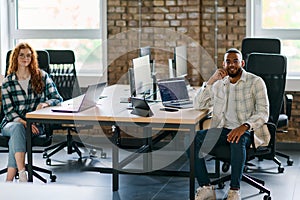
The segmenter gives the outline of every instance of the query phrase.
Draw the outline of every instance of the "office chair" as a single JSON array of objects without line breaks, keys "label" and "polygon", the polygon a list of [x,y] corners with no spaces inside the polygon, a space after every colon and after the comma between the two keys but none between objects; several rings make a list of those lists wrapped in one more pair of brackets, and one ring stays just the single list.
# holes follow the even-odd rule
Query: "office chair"
[{"label": "office chair", "polygon": [[[264,81],[266,85],[267,89],[270,107],[270,111],[269,119],[266,125],[270,133],[271,138],[268,145],[266,146],[255,147],[254,140],[254,134],[255,133],[251,132],[252,147],[248,148],[247,151],[246,166],[242,176],[242,180],[254,187],[259,189],[260,193],[266,193],[263,200],[267,200],[271,199],[270,190],[264,186],[264,181],[246,174],[247,164],[256,157],[261,158],[275,160],[273,161],[277,162],[277,158],[275,156],[276,132],[277,126],[276,126],[279,116],[281,109],[282,102],[282,98],[275,98],[284,94],[285,85],[286,77],[286,57],[282,55],[278,54],[251,53],[249,56],[247,66],[248,71],[257,75],[261,77]],[[225,163],[230,163],[230,152],[228,148],[221,147],[216,149],[210,154],[213,155],[215,160],[224,162]],[[232,176],[228,175],[212,181],[211,185],[217,185],[221,188],[224,188],[224,183],[230,180]],[[279,162],[278,172],[284,169]]]},{"label": "office chair", "polygon": [[[53,131],[51,127],[49,126],[45,126],[45,135],[35,136],[32,139],[32,146],[35,147],[46,147],[51,145],[52,143],[52,135]],[[49,71],[49,56],[47,52],[42,50],[38,50],[37,53],[38,55],[38,59],[39,67],[45,71]],[[57,177],[53,173],[52,171],[42,168],[35,166],[33,166],[33,175],[43,182],[47,184],[47,180],[37,173],[36,171],[48,174],[50,175],[51,182],[55,182]],[[0,132],[0,147],[5,147],[3,148],[5,149],[0,151],[2,153],[7,152],[8,154],[8,147],[9,137],[5,136],[3,136]],[[6,70],[5,74],[6,76],[9,64],[9,57],[12,51],[8,51],[6,59]],[[1,106],[0,120],[1,122],[4,116],[3,110],[3,107]],[[0,174],[3,174],[7,172],[7,168],[0,170]],[[43,153],[43,151],[39,150],[33,150],[34,153]],[[18,175],[16,175],[16,178],[18,178]],[[26,167],[27,169],[27,164]]]},{"label": "office chair", "polygon": [[[281,43],[280,39],[276,38],[244,38],[242,41],[242,51],[243,57],[245,61],[245,66],[247,66],[248,58],[249,54],[256,52],[257,53],[271,53],[280,54],[281,52]],[[284,94],[283,97],[284,102],[282,105],[281,112],[278,119],[277,126],[277,133],[287,133],[287,131],[283,129],[287,127],[288,127],[288,123],[291,116],[291,110],[293,98],[294,97],[290,94]],[[288,167],[293,165],[293,160],[287,155],[280,152],[276,151],[276,155],[283,157],[287,159],[287,163]]]},{"label": "office chair", "polygon": [[[281,88],[285,89],[286,74],[286,70],[287,60],[285,56],[278,54],[271,54],[255,53],[250,54],[251,58],[248,62],[246,66],[246,70],[255,74],[262,77],[266,83],[268,91],[268,96],[270,103],[270,114],[269,121],[275,124],[277,131],[278,118],[279,118],[283,102],[283,99],[277,98],[281,93],[281,91],[277,91]],[[278,172],[281,173],[285,170],[276,156],[277,155],[276,148],[276,140],[274,136],[274,141],[271,140],[269,147],[269,153],[260,156],[256,156],[261,160],[264,159],[273,160],[278,166]],[[278,69],[284,69],[285,71],[281,74],[275,74]],[[271,73],[270,77],[267,77],[267,73]],[[280,81],[285,82],[282,86]],[[271,76],[274,76],[272,81]]]},{"label": "office chair", "polygon": [[241,53],[242,51],[243,58],[245,61],[245,63],[247,63],[248,57],[251,53],[255,52],[260,53],[271,53],[280,54],[281,52],[281,43],[280,39],[276,38],[244,38],[242,41],[242,48]]},{"label": "office chair", "polygon": [[[69,50],[46,50],[49,54],[50,60],[50,75],[57,87],[58,91],[65,101],[81,95],[81,89],[78,82],[77,75],[75,67],[75,56],[73,51]],[[67,153],[70,154],[76,152],[81,160],[82,154],[79,147],[87,147],[87,144],[84,144],[80,141],[76,141],[73,139],[72,132],[78,133],[78,128],[82,128],[84,127],[78,127],[71,125],[52,125],[54,130],[67,130],[67,140],[44,149],[43,157],[47,158],[46,163],[47,165],[51,165],[51,161],[50,157],[58,152],[67,146]],[[101,150],[101,157],[104,158],[106,157],[106,153],[104,153],[102,148],[98,148],[98,150]],[[84,128],[87,128],[92,129],[91,125]],[[47,152],[53,150],[49,153]]]}]

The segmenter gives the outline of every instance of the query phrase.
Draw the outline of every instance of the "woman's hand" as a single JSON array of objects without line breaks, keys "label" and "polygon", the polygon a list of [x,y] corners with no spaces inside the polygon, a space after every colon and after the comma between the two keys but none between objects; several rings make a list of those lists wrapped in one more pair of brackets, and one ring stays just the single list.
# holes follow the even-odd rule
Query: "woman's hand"
[{"label": "woman's hand", "polygon": [[35,134],[39,134],[39,130],[35,124],[32,124],[32,133]]},{"label": "woman's hand", "polygon": [[42,103],[38,104],[38,105],[36,109],[37,110],[42,109],[49,106],[49,104],[45,103]]},{"label": "woman's hand", "polygon": [[[31,129],[32,129],[32,133],[35,134],[39,134],[39,130],[35,124],[32,124]],[[27,122],[25,120],[21,119],[20,118],[20,122],[24,125],[25,129],[27,126]]]}]

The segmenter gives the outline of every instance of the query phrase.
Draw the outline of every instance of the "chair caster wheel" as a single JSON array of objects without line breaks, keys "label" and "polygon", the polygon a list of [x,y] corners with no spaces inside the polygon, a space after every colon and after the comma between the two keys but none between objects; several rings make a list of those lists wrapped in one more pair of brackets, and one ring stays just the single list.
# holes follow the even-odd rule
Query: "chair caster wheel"
[{"label": "chair caster wheel", "polygon": [[50,175],[51,182],[56,182],[56,177],[57,179],[56,175]]},{"label": "chair caster wheel", "polygon": [[101,158],[106,159],[107,158],[107,154],[104,152],[101,153]]},{"label": "chair caster wheel", "polygon": [[90,149],[89,153],[90,157],[96,157],[97,150],[95,149]]},{"label": "chair caster wheel", "polygon": [[288,166],[292,166],[293,164],[293,160],[292,159],[288,159],[287,164]]},{"label": "chair caster wheel", "polygon": [[44,152],[43,154],[43,158],[47,158],[48,155],[47,152]]},{"label": "chair caster wheel", "polygon": [[225,183],[218,183],[218,188],[220,189],[224,189],[225,185]]},{"label": "chair caster wheel", "polygon": [[284,171],[284,167],[280,166],[278,168],[278,173],[283,173]]},{"label": "chair caster wheel", "polygon": [[267,195],[265,195],[263,199],[266,200],[271,200],[271,196]]},{"label": "chair caster wheel", "polygon": [[223,163],[222,167],[222,171],[225,172],[227,172],[229,170],[230,166],[230,164],[225,162],[226,163]]},{"label": "chair caster wheel", "polygon": [[51,165],[51,159],[48,158],[46,161],[46,165],[52,166]]}]

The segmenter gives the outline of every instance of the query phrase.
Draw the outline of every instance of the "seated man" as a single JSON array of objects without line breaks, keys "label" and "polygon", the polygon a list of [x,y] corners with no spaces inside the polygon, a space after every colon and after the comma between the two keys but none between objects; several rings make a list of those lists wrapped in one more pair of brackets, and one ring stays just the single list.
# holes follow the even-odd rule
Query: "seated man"
[{"label": "seated man", "polygon": [[226,51],[223,63],[223,68],[219,68],[200,89],[195,96],[194,105],[195,109],[205,109],[213,107],[213,115],[211,123],[211,129],[198,131],[195,137],[195,175],[199,184],[195,198],[196,200],[209,199],[216,199],[214,188],[210,185],[210,181],[203,156],[202,155],[213,151],[221,146],[228,149],[230,153],[231,163],[231,178],[230,189],[228,193],[228,200],[232,200],[241,199],[239,190],[246,157],[246,149],[251,145],[250,130],[254,131],[255,142],[256,146],[263,145],[267,145],[270,139],[269,133],[264,133],[262,127],[267,122],[269,114],[269,104],[266,86],[263,80],[257,76],[244,70],[244,61],[239,50],[233,48]]}]

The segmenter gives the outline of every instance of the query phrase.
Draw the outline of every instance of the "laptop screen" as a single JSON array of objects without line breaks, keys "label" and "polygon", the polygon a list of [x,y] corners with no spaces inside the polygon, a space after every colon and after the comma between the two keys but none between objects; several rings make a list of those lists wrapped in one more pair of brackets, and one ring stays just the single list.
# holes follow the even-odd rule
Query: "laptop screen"
[{"label": "laptop screen", "polygon": [[189,97],[185,81],[184,79],[166,79],[168,80],[164,80],[158,81],[158,85],[160,92],[162,102],[167,102],[178,101],[189,100]]},{"label": "laptop screen", "polygon": [[81,105],[80,110],[81,111],[91,107],[97,104],[97,102],[106,85],[106,82],[102,83],[101,83],[90,85],[89,85]]}]

